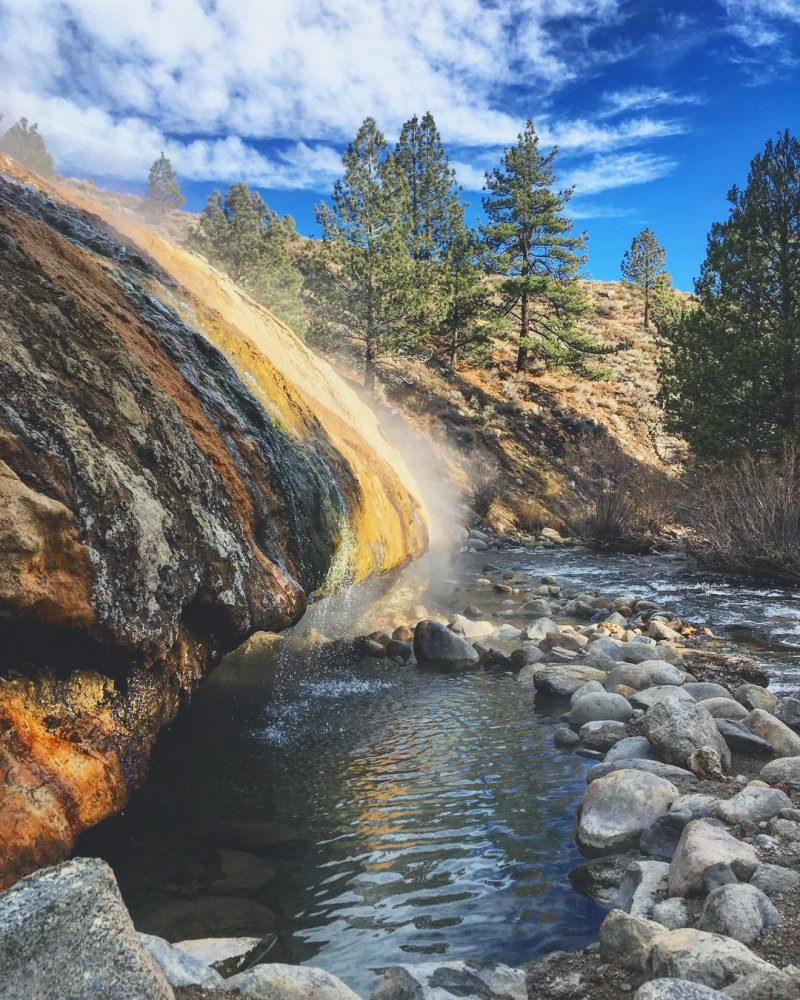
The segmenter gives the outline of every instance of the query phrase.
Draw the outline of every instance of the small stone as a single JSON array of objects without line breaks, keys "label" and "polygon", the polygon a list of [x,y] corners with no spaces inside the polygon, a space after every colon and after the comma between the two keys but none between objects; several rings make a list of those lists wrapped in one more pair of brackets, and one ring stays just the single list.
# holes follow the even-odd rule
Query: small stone
[{"label": "small stone", "polygon": [[723,886],[737,883],[738,879],[734,872],[731,864],[725,863],[717,863],[710,866],[703,871],[702,878],[703,890],[707,894],[718,888]]},{"label": "small stone", "polygon": [[581,740],[577,733],[565,725],[556,727],[554,731],[553,736],[554,743],[561,746],[570,747],[580,744]]}]

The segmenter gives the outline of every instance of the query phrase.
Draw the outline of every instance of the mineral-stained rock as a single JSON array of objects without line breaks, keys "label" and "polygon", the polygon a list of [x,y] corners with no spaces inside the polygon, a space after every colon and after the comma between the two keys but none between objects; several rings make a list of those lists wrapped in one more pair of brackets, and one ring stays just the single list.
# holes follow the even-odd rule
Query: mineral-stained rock
[{"label": "mineral-stained rock", "polygon": [[745,944],[750,944],[762,934],[765,928],[780,921],[780,916],[775,906],[764,893],[753,885],[739,883],[724,885],[715,889],[707,896],[698,924],[698,929],[731,937]]},{"label": "mineral-stained rock", "polygon": [[113,997],[119,1000],[171,1000],[174,991],[142,943],[121,898],[112,870],[102,860],[78,858],[26,877],[0,897],[0,994],[8,999],[34,997],[40,1000],[92,1000],[97,997]]},{"label": "mineral-stained rock", "polygon": [[638,845],[640,835],[661,815],[667,812],[671,803],[679,794],[677,788],[668,780],[640,771],[627,769],[613,772],[590,783],[579,808],[576,839],[579,846],[589,854],[615,853]]},{"label": "mineral-stained rock", "polygon": [[697,703],[670,700],[658,703],[648,710],[642,722],[642,732],[648,739],[661,759],[676,766],[687,767],[692,753],[696,750],[707,747],[717,752],[725,767],[729,766],[731,757],[727,746],[718,731],[714,719]]},{"label": "mineral-stained rock", "polygon": [[757,861],[757,856],[753,847],[736,839],[723,829],[705,820],[693,820],[685,827],[671,863],[669,890],[671,896],[687,896],[701,893],[703,889],[703,873],[709,866],[720,863],[730,863],[737,859],[748,861]]},{"label": "mineral-stained rock", "polygon": [[653,941],[648,956],[649,970],[654,978],[671,977],[685,979],[719,989],[735,979],[753,972],[771,972],[775,967],[760,958],[739,942],[727,937],[687,928],[659,934]]},{"label": "mineral-stained rock", "polygon": [[[0,416],[0,812],[0,887],[67,854],[79,832],[120,808],[142,779],[155,736],[221,657],[258,630],[280,631],[302,615],[307,596],[399,565],[425,548],[426,530],[400,455],[386,444],[376,419],[333,371],[277,320],[199,258],[169,244],[134,220],[55,183],[18,184],[0,179],[0,368],[3,377]],[[0,174],[20,172],[5,158]]]}]

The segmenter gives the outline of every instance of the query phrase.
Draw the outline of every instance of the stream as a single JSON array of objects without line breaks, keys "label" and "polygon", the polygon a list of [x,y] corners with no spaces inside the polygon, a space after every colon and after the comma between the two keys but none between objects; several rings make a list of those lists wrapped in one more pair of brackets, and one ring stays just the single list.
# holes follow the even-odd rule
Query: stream
[{"label": "stream", "polygon": [[[573,843],[576,810],[591,761],[552,746],[556,707],[535,704],[534,690],[520,687],[512,674],[481,671],[452,676],[399,666],[371,670],[337,665],[320,669],[311,655],[284,656],[285,641],[274,640],[257,657],[221,666],[202,687],[193,703],[159,739],[147,783],[123,814],[84,835],[76,851],[109,859],[138,928],[176,941],[193,936],[276,935],[269,959],[320,965],[368,997],[377,969],[393,964],[480,956],[518,965],[552,949],[578,950],[593,940],[605,912],[573,891],[566,874],[581,858]],[[449,577],[430,586],[423,602],[446,613],[476,602],[487,616],[500,610],[500,597],[475,584],[484,564],[557,578],[561,586],[648,597],[687,620],[710,625],[719,636],[769,663],[775,687],[800,686],[800,599],[795,591],[717,579],[674,556],[608,556],[567,549],[515,551],[461,556]]]}]

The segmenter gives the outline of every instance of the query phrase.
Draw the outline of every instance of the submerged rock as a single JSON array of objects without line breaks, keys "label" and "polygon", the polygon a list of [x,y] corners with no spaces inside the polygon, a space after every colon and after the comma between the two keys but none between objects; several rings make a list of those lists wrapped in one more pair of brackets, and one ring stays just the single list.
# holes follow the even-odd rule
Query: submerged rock
[{"label": "submerged rock", "polygon": [[9,998],[35,997],[39,1000],[94,1000],[98,997],[113,997],[117,1000],[171,1000],[174,991],[140,939],[122,900],[113,873],[106,863],[96,859],[78,858],[28,876],[0,896],[0,993]]}]

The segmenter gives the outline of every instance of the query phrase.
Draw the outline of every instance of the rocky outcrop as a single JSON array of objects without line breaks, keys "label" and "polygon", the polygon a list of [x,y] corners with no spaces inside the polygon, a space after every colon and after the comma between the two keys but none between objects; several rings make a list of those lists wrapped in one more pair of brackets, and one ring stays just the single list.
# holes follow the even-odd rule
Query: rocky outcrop
[{"label": "rocky outcrop", "polygon": [[221,656],[258,630],[280,630],[297,620],[311,596],[398,566],[425,548],[427,530],[402,459],[387,444],[371,411],[283,325],[198,258],[172,246],[132,220],[55,186],[46,190],[0,177],[0,540],[0,887],[68,853],[78,832],[123,806],[131,789],[141,782],[153,739]]}]

